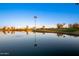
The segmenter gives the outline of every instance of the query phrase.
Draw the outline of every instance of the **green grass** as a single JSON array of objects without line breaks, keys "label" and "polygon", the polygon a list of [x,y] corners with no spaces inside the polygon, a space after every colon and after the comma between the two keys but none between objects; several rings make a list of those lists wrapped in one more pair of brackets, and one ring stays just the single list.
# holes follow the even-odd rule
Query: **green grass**
[{"label": "green grass", "polygon": [[60,31],[63,32],[72,32],[79,31],[79,29],[75,28],[68,28]]}]

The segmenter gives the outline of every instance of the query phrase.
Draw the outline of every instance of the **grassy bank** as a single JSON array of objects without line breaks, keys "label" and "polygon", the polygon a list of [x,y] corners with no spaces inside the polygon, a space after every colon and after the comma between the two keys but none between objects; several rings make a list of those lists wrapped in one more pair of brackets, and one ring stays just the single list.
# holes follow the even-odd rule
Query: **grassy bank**
[{"label": "grassy bank", "polygon": [[77,28],[65,28],[67,29],[63,29],[57,30],[60,32],[72,32],[79,31],[79,29]]},{"label": "grassy bank", "polygon": [[61,29],[42,29],[32,30],[34,31],[44,33],[59,33],[66,34],[79,35],[79,29],[77,28],[65,28]]}]

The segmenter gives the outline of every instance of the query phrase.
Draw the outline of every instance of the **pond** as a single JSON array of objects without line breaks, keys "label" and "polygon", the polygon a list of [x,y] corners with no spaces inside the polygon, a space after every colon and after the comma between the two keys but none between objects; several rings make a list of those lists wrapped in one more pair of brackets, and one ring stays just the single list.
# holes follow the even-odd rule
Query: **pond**
[{"label": "pond", "polygon": [[74,36],[62,34],[56,33],[39,33],[35,32],[37,33],[33,32],[0,32],[0,55],[5,56],[5,55],[8,56],[66,56],[79,55],[79,36]]}]

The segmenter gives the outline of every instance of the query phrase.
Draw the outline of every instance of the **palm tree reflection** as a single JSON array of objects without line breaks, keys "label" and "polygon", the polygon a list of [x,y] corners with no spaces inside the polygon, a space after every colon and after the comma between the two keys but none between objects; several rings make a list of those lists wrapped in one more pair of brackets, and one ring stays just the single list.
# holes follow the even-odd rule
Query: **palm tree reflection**
[{"label": "palm tree reflection", "polygon": [[4,33],[3,34],[7,35],[8,34],[15,34],[15,31],[0,31]]},{"label": "palm tree reflection", "polygon": [[26,33],[28,36],[28,31]]},{"label": "palm tree reflection", "polygon": [[11,31],[11,34],[15,34],[15,31]]},{"label": "palm tree reflection", "polygon": [[4,35],[5,33],[6,35],[6,31],[2,31]]},{"label": "palm tree reflection", "polygon": [[57,33],[58,38],[59,37],[62,37],[62,35],[64,39],[65,37],[63,33]]}]

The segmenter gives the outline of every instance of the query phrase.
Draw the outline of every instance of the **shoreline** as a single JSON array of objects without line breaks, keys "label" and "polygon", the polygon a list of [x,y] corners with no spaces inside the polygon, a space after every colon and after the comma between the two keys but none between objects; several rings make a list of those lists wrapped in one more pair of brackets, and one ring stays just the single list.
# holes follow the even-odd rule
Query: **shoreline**
[{"label": "shoreline", "polygon": [[44,33],[57,33],[61,34],[72,35],[79,36],[79,29],[78,31],[70,32],[62,31],[65,29],[60,30],[58,29],[54,29],[50,30],[52,29],[45,30],[47,29],[43,29],[37,30],[39,29],[35,30],[31,29],[23,30],[17,29],[19,30],[0,30],[0,32],[11,32],[9,31],[13,32],[17,32],[15,31],[20,32],[24,32],[22,31],[27,32],[31,32]]},{"label": "shoreline", "polygon": [[55,30],[36,30],[36,32],[43,33],[58,33],[62,34],[71,35],[79,36],[79,29],[78,31],[70,32],[65,32],[61,31],[57,30],[59,31]]}]

